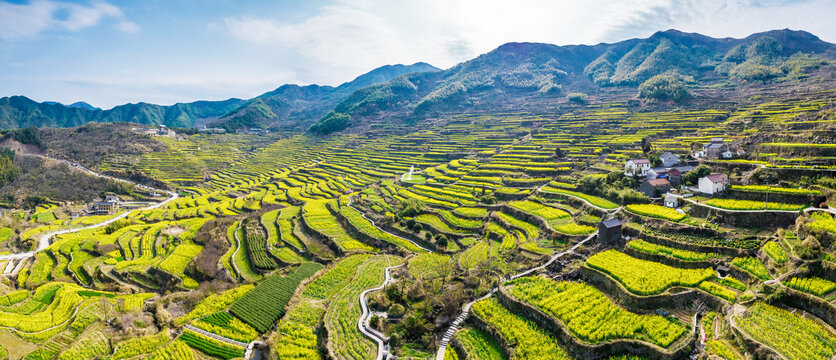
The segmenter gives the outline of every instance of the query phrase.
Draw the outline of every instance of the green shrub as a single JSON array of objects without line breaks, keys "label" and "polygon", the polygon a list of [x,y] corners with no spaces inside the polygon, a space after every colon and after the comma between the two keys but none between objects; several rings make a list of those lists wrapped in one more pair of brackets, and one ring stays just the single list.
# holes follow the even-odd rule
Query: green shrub
[{"label": "green shrub", "polygon": [[587,101],[587,94],[583,93],[575,92],[571,92],[573,93],[568,93],[567,96],[568,101],[580,104],[585,104]]},{"label": "green shrub", "polygon": [[689,93],[684,83],[674,75],[663,74],[654,76],[642,83],[639,87],[639,97],[646,100],[665,101],[671,101],[678,102],[683,100],[688,97]]}]

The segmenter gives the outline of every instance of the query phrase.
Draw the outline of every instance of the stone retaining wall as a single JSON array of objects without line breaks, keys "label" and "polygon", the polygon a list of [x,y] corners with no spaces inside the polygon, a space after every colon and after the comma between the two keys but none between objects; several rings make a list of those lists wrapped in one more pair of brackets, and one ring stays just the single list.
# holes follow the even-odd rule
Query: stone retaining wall
[{"label": "stone retaining wall", "polygon": [[694,216],[705,218],[713,217],[722,223],[734,227],[774,229],[787,227],[793,225],[800,212],[750,212],[728,211],[717,209],[700,204],[689,203],[691,207],[691,211]]},{"label": "stone retaining wall", "polygon": [[391,243],[383,241],[358,230],[342,213],[334,209],[330,206],[327,206],[328,209],[340,225],[350,236],[359,241],[382,250],[387,250],[395,252],[399,255],[404,256],[410,253],[401,247]]},{"label": "stone retaining wall", "polygon": [[688,308],[695,299],[699,299],[714,310],[719,311],[730,304],[726,301],[708,294],[700,290],[692,288],[674,287],[661,294],[644,296],[631,293],[618,282],[607,274],[583,265],[580,269],[581,276],[591,285],[608,294],[615,297],[625,308],[649,311],[661,308]]},{"label": "stone retaining wall", "polygon": [[505,288],[501,287],[497,294],[499,302],[511,312],[532,320],[539,326],[547,330],[558,339],[563,346],[574,358],[583,359],[602,359],[612,356],[626,354],[635,355],[651,359],[679,359],[687,357],[692,348],[693,332],[688,331],[667,349],[642,341],[627,339],[612,340],[599,344],[593,344],[583,341],[572,335],[568,329],[557,319],[528,304],[521,301],[508,294]]},{"label": "stone retaining wall", "polygon": [[661,245],[698,252],[713,252],[721,255],[738,257],[747,256],[754,256],[758,250],[757,248],[751,249],[743,249],[710,245],[701,245],[681,242],[666,238],[644,233],[626,226],[623,228],[623,232],[631,237],[644,239],[644,240]]},{"label": "stone retaining wall", "polygon": [[623,251],[624,253],[633,257],[656,262],[679,268],[690,269],[715,268],[717,261],[706,260],[702,261],[687,261],[675,258],[662,254],[651,254],[634,249],[626,245]]},{"label": "stone retaining wall", "polygon": [[300,214],[299,219],[299,223],[303,232],[310,236],[315,238],[330,248],[334,252],[337,257],[341,256],[345,253],[341,247],[329,237],[317,231],[310,227],[307,223],[305,218],[303,214]]}]

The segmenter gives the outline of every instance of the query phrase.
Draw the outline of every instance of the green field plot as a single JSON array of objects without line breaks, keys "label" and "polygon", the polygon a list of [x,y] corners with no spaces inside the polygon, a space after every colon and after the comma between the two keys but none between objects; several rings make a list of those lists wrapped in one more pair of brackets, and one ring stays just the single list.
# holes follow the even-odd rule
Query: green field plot
[{"label": "green field plot", "polygon": [[313,229],[323,234],[333,241],[339,246],[346,251],[367,251],[374,252],[374,248],[359,241],[351,237],[339,224],[327,208],[328,202],[336,203],[336,200],[314,200],[306,203],[303,208],[302,213],[306,223]]},{"label": "green field plot", "polygon": [[558,360],[571,358],[565,350],[545,330],[538,327],[532,322],[510,312],[501,306],[495,298],[491,298],[477,302],[472,308],[472,313],[486,323],[504,339],[506,343],[515,344],[511,352],[516,358],[541,359],[551,359]]},{"label": "green field plot", "polygon": [[816,359],[831,358],[836,352],[836,337],[814,320],[802,317],[789,311],[759,302],[748,309],[747,315],[734,318],[739,327],[747,334],[760,342],[773,348],[782,355],[790,359]]},{"label": "green field plot", "polygon": [[559,319],[571,332],[575,336],[587,342],[597,343],[618,339],[635,339],[649,342],[666,348],[686,332],[685,328],[658,315],[638,315],[620,308],[598,290],[591,286],[572,282],[558,282],[540,277],[527,277],[515,280],[508,284],[510,293],[517,298]]},{"label": "green field plot", "polygon": [[807,207],[806,205],[789,204],[773,202],[766,202],[745,200],[723,199],[711,199],[705,202],[708,205],[714,206],[719,208],[731,210],[770,210],[793,211],[799,211]]},{"label": "green field plot", "polygon": [[588,259],[586,264],[611,276],[622,284],[631,292],[642,295],[649,295],[658,294],[673,286],[696,287],[702,282],[711,278],[716,274],[711,268],[699,269],[684,269],[676,268],[655,262],[634,258],[616,250],[608,250],[592,256]]},{"label": "green field plot", "polygon": [[246,323],[251,325],[257,330],[262,333],[268,330],[284,313],[285,307],[301,281],[311,276],[322,268],[321,264],[309,262],[301,265],[285,276],[275,275],[267,278],[252,290],[232,304],[229,312]]}]

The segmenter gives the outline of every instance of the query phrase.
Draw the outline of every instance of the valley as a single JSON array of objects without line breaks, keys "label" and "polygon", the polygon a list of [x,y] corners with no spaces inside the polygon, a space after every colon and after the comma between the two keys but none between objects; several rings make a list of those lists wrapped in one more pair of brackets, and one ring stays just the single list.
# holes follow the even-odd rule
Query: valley
[{"label": "valley", "polygon": [[[129,124],[102,119],[37,127],[9,126],[0,144],[8,149],[0,155],[0,269],[0,353],[10,359],[632,359],[828,359],[836,356],[836,89],[834,46],[802,32],[776,31],[726,41],[668,30],[648,39],[579,47],[513,43],[444,71],[425,64],[375,70],[337,88],[283,87],[255,99],[239,101],[207,123],[224,131],[200,131],[200,125],[132,118]],[[316,91],[316,99],[278,104],[293,91]],[[64,188],[49,184],[83,178]],[[77,107],[65,111],[112,111]]]}]

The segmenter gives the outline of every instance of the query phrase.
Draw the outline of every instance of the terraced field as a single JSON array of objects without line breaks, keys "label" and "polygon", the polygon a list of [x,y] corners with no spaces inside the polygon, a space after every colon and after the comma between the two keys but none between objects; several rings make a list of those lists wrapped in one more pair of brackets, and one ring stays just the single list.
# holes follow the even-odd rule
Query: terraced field
[{"label": "terraced field", "polygon": [[[97,170],[139,171],[165,183],[179,194],[159,206],[72,219],[69,204],[43,203],[0,225],[0,245],[10,250],[0,258],[7,280],[0,287],[0,344],[15,358],[204,359],[241,357],[248,342],[264,340],[268,354],[284,359],[375,359],[379,341],[387,340],[389,353],[403,359],[429,359],[444,348],[445,358],[496,359],[559,359],[582,358],[625,359],[675,357],[690,353],[693,318],[721,312],[698,354],[744,354],[740,337],[752,337],[763,352],[773,351],[791,359],[828,358],[834,354],[833,325],[799,305],[797,295],[829,310],[836,296],[833,215],[821,202],[833,204],[834,188],[829,172],[836,164],[831,147],[813,143],[834,131],[827,112],[835,99],[830,91],[798,94],[803,100],[703,105],[673,110],[625,101],[599,101],[561,106],[550,112],[457,113],[397,129],[383,123],[335,136],[272,132],[269,136],[200,134],[162,140],[172,151],[145,153],[138,159],[109,155]],[[731,176],[730,192],[710,198],[691,195],[695,182],[676,189],[683,197],[676,209],[640,194],[641,180],[623,174],[625,160],[661,155],[664,151]],[[735,160],[695,160],[691,152],[717,136],[743,151]],[[384,268],[400,264],[387,287],[364,294],[371,313],[364,316],[360,296],[384,282]],[[616,218],[622,223],[613,233],[599,233],[601,221]],[[135,200],[156,203],[163,197],[146,190],[134,194]],[[624,343],[633,344],[641,356],[624,352]],[[42,235],[58,233],[39,248]],[[412,167],[419,177],[403,179]],[[762,135],[776,140],[758,145]]]}]

